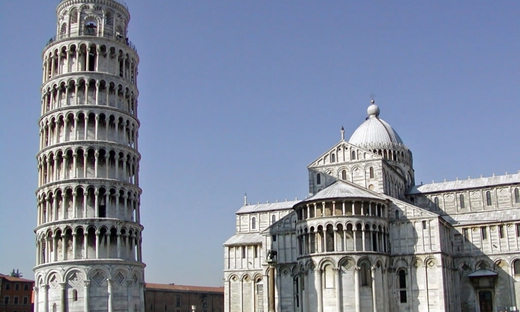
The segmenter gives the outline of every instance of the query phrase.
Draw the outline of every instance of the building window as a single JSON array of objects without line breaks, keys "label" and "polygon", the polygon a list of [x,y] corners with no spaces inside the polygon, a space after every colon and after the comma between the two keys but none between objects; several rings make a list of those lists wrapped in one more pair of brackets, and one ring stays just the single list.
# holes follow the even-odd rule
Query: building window
[{"label": "building window", "polygon": [[491,206],[492,204],[491,195],[490,191],[486,191],[486,202],[487,206]]},{"label": "building window", "polygon": [[439,209],[439,201],[438,197],[435,197],[434,200],[434,207],[435,209]]},{"label": "building window", "polygon": [[275,242],[276,240],[276,235],[273,235],[272,237],[272,241]]},{"label": "building window", "polygon": [[23,304],[28,304],[28,298],[29,297],[25,296],[23,298]]},{"label": "building window", "polygon": [[355,151],[352,151],[351,154],[351,159],[354,160],[356,159],[356,155]]},{"label": "building window", "polygon": [[24,291],[28,291],[29,290],[29,286],[30,285],[26,284],[24,286]]},{"label": "building window", "polygon": [[319,186],[321,183],[321,175],[319,172],[316,176],[316,182]]},{"label": "building window", "polygon": [[335,161],[335,154],[331,154],[331,162],[334,163]]},{"label": "building window", "polygon": [[271,217],[271,222],[273,225],[276,221],[276,217],[277,216],[273,215]]},{"label": "building window", "polygon": [[246,246],[242,246],[242,258],[246,258]]},{"label": "building window", "polygon": [[404,270],[400,270],[398,276],[399,274],[399,285],[400,303],[407,303],[406,281],[406,271]]},{"label": "building window", "polygon": [[485,227],[481,227],[481,234],[482,240],[487,240],[487,228]]},{"label": "building window", "polygon": [[6,283],[5,286],[5,290],[10,290],[10,283]]},{"label": "building window", "polygon": [[499,238],[503,238],[504,236],[504,229],[503,225],[499,225],[498,228],[498,232]]},{"label": "building window", "polygon": [[251,227],[252,229],[256,229],[256,218],[254,217],[252,217],[251,222]]},{"label": "building window", "polygon": [[461,209],[464,209],[465,207],[464,195],[462,194],[460,194],[459,197],[459,204]]},{"label": "building window", "polygon": [[342,170],[341,175],[342,180],[346,180],[347,178],[346,174],[346,170]]},{"label": "building window", "polygon": [[5,305],[9,304],[9,296],[5,296],[4,299],[4,304],[7,304]]},{"label": "building window", "polygon": [[466,228],[463,229],[463,234],[465,241],[469,241],[469,230]]},{"label": "building window", "polygon": [[514,193],[514,199],[515,203],[519,203],[520,201],[520,192],[518,188],[515,188]]},{"label": "building window", "polygon": [[19,297],[17,296],[16,295],[13,299],[13,303],[16,304],[20,303],[19,302]]},{"label": "building window", "polygon": [[520,275],[520,260],[518,259],[514,261],[513,266],[513,271],[514,275]]},{"label": "building window", "polygon": [[254,258],[258,258],[258,250],[259,246],[254,246]]},{"label": "building window", "polygon": [[400,210],[395,210],[395,219],[399,219],[400,216],[399,211]]},{"label": "building window", "polygon": [[371,179],[374,178],[374,171],[373,167],[370,167],[369,170],[369,176]]},{"label": "building window", "polygon": [[181,307],[181,296],[177,296],[176,299],[176,307]]},{"label": "building window", "polygon": [[73,289],[72,293],[72,297],[73,301],[77,301],[78,299],[78,293],[76,289]]},{"label": "building window", "polygon": [[20,286],[19,283],[15,283],[15,289],[16,291],[20,290]]}]

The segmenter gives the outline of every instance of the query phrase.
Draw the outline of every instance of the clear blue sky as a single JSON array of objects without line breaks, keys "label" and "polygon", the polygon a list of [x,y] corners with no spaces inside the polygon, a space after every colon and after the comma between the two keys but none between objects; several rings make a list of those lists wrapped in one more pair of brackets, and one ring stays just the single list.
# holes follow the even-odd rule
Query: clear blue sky
[{"label": "clear blue sky", "polygon": [[[222,286],[223,242],[235,232],[235,212],[242,205],[244,192],[251,203],[306,197],[308,190],[306,166],[340,139],[340,128],[344,125],[347,138],[363,122],[372,92],[381,110],[381,117],[392,125],[413,152],[417,183],[501,174],[519,171],[520,61],[520,0],[488,1],[263,1],[127,0],[131,15],[129,38],[137,47],[141,59],[138,78],[139,98],[142,205],[142,222],[145,227],[143,247],[147,282]],[[0,36],[3,46],[0,50],[0,272],[7,273],[17,267],[30,279],[35,259],[33,230],[36,224],[35,190],[37,186],[38,119],[40,111],[41,53],[48,39],[55,35],[55,7],[59,1],[0,0]]]}]

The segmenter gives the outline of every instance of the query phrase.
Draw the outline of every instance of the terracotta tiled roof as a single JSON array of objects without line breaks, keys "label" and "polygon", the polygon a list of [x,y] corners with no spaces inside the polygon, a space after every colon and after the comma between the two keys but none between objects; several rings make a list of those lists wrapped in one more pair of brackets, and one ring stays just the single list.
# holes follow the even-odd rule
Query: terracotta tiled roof
[{"label": "terracotta tiled roof", "polygon": [[0,273],[0,278],[6,279],[7,281],[14,282],[29,282],[34,283],[34,281],[32,280],[22,278],[12,277],[8,275],[5,275]]},{"label": "terracotta tiled roof", "polygon": [[165,290],[183,292],[203,292],[220,293],[224,294],[224,287],[217,287],[195,286],[182,285],[168,284],[162,284],[150,283],[146,283],[146,290]]}]

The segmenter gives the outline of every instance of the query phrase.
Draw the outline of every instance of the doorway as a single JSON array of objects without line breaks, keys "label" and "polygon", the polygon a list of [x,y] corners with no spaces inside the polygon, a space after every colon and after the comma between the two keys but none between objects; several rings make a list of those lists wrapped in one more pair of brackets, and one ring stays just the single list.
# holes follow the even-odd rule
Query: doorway
[{"label": "doorway", "polygon": [[491,291],[480,291],[479,294],[479,302],[480,312],[493,312],[492,294]]}]

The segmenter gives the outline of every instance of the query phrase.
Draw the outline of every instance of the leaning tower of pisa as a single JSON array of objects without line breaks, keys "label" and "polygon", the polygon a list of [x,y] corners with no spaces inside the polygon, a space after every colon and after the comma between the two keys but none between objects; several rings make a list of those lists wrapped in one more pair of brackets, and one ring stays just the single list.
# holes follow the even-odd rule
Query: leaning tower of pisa
[{"label": "leaning tower of pisa", "polygon": [[36,247],[35,286],[35,311],[51,312],[62,311],[144,311],[144,265],[141,254],[141,235],[143,227],[140,223],[140,206],[138,134],[139,122],[137,115],[137,77],[138,55],[127,35],[127,28],[130,17],[126,4],[120,0],[61,0],[57,7],[56,36],[49,41],[43,51],[43,82],[41,89],[40,147],[37,155],[38,169]]}]

